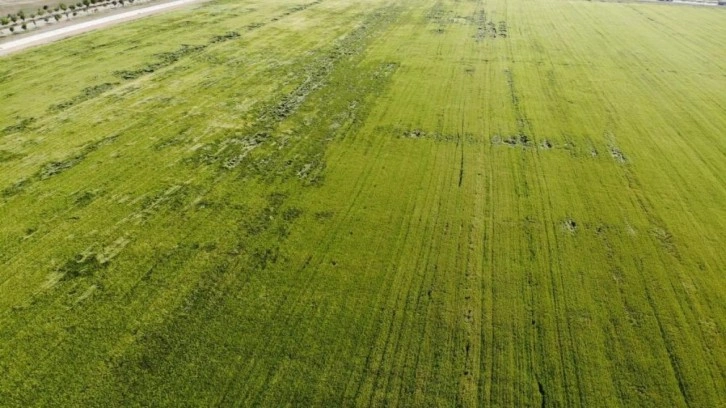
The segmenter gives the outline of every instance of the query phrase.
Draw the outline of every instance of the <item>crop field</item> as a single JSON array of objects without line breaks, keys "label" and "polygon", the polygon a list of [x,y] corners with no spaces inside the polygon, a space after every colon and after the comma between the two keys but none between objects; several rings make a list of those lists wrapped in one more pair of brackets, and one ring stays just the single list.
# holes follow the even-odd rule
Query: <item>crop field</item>
[{"label": "crop field", "polygon": [[0,407],[249,406],[726,407],[726,36],[726,10],[656,4],[550,0],[220,0],[69,39],[0,59]]}]

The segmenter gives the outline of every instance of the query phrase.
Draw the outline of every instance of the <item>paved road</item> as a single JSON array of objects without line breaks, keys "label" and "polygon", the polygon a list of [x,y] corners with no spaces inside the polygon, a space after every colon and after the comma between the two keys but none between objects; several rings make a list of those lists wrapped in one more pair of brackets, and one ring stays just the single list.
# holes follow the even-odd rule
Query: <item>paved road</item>
[{"label": "paved road", "polygon": [[70,25],[65,27],[43,32],[0,44],[0,56],[23,50],[30,47],[44,44],[92,30],[135,19],[185,5],[202,1],[203,0],[175,0],[170,2],[137,9],[122,13],[95,19]]}]

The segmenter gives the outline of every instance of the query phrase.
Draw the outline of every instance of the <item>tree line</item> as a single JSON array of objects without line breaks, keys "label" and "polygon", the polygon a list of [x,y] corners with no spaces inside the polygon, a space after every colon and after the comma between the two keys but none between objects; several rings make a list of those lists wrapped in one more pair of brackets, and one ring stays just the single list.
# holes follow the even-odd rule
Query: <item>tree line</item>
[{"label": "tree line", "polygon": [[126,4],[133,4],[135,0],[83,0],[73,4],[60,3],[52,8],[48,5],[43,6],[33,13],[27,14],[22,10],[15,13],[10,13],[5,16],[0,17],[0,28],[9,27],[10,32],[14,32],[18,27],[23,30],[28,30],[28,24],[32,24],[37,27],[38,20],[43,20],[46,24],[59,21],[65,16],[67,20],[76,15],[81,11],[88,11],[91,7],[106,6],[123,6]]}]

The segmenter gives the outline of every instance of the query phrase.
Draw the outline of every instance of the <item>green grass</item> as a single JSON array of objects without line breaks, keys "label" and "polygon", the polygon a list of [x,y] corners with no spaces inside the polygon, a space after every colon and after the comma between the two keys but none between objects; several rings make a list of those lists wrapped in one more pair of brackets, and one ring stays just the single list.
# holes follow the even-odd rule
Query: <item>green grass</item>
[{"label": "green grass", "polygon": [[726,406],[726,140],[726,11],[718,9],[647,4],[549,0],[525,1],[386,0],[346,1],[251,0],[242,2],[218,1],[84,35],[0,59],[0,406],[442,406],[721,407]]}]

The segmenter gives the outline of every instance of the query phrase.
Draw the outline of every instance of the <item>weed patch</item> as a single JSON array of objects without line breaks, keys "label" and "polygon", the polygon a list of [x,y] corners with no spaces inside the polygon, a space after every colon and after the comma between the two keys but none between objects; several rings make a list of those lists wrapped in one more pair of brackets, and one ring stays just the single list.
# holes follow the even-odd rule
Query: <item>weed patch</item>
[{"label": "weed patch", "polygon": [[87,101],[96,97],[111,89],[119,83],[104,83],[83,89],[80,94],[70,100],[54,105],[53,105],[48,109],[52,112],[56,112],[65,110],[83,102]]},{"label": "weed patch", "polygon": [[224,34],[220,35],[213,36],[209,42],[211,44],[215,44],[225,42],[230,40],[235,39],[240,37],[240,34],[237,32],[231,31]]},{"label": "weed patch", "polygon": [[108,266],[108,264],[100,262],[95,253],[92,252],[88,253],[80,254],[64,263],[57,271],[58,273],[62,274],[61,280],[70,280],[78,278],[95,276],[94,275],[99,271]]},{"label": "weed patch", "polygon": [[12,161],[23,157],[23,155],[15,153],[10,151],[4,150],[0,150],[0,163],[3,163]]},{"label": "weed patch", "polygon": [[[156,55],[157,61],[145,65],[139,68],[132,70],[123,70],[115,71],[114,75],[124,80],[133,80],[145,75],[150,74],[163,68],[168,67],[177,62],[182,58],[189,55],[198,53],[205,49],[207,45],[195,45],[183,44],[177,51],[161,53]],[[211,40],[215,41],[216,37]]]},{"label": "weed patch", "polygon": [[30,126],[38,120],[34,117],[25,118],[21,119],[18,123],[5,127],[0,133],[0,134],[4,136],[9,134],[22,132],[30,128]]},{"label": "weed patch", "polygon": [[623,152],[618,148],[614,146],[610,146],[610,151],[611,155],[618,163],[623,164],[627,163],[627,159]]}]

